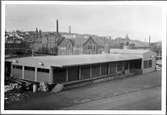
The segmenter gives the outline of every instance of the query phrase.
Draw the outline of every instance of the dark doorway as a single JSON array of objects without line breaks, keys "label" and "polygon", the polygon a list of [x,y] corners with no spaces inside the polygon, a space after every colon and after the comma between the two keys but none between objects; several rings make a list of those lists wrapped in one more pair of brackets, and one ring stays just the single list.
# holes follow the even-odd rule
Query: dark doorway
[{"label": "dark doorway", "polygon": [[5,62],[5,75],[6,77],[5,78],[10,76],[11,72],[11,62]]},{"label": "dark doorway", "polygon": [[53,68],[53,83],[62,83],[66,81],[66,69],[64,68]]},{"label": "dark doorway", "polygon": [[129,62],[130,64],[130,72],[133,73],[141,73],[142,71],[141,64],[142,60],[141,59],[139,60],[133,60]]},{"label": "dark doorway", "polygon": [[128,62],[125,62],[125,70],[129,69],[128,68]]},{"label": "dark doorway", "polygon": [[133,60],[131,61],[130,62],[130,69],[141,69],[141,60]]},{"label": "dark doorway", "polygon": [[79,80],[79,67],[77,66],[73,66],[75,67],[68,67],[68,81],[72,81]]}]

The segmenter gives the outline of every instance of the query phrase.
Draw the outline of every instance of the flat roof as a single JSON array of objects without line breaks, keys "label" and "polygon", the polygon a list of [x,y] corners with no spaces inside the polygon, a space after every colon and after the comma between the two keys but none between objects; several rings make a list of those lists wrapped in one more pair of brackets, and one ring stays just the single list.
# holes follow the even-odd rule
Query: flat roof
[{"label": "flat roof", "polygon": [[[143,58],[139,55],[135,55],[119,54],[96,54],[92,55],[77,55],[59,56],[40,56],[28,57],[20,58],[6,59],[6,61],[9,61],[13,63],[13,64],[29,66],[48,68],[52,66],[57,67],[73,66],[76,65],[84,65],[88,64],[103,63],[108,62],[119,61],[132,60],[139,59]],[[43,63],[43,66],[40,64]]]},{"label": "flat roof", "polygon": [[119,53],[126,54],[140,54],[141,55],[148,52],[153,52],[151,50],[145,49],[110,49],[110,53],[115,53],[115,54]]}]

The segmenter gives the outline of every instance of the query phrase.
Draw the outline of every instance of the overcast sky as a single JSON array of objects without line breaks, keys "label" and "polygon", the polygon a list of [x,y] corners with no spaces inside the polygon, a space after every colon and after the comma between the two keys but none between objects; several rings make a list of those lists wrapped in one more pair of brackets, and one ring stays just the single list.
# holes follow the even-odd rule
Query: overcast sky
[{"label": "overcast sky", "polygon": [[19,30],[24,30],[22,31],[30,30],[35,30],[36,27],[40,28],[43,31],[56,31],[56,19],[60,20],[59,21],[59,31],[64,32],[68,32],[68,26],[71,24],[72,32],[77,33],[97,34],[98,35],[111,36],[112,38],[119,37],[124,37],[127,33],[131,39],[146,40],[148,41],[148,36],[151,35],[151,41],[160,41],[162,36],[161,37],[162,25],[162,18],[161,7],[155,6],[122,6],[100,5],[81,5],[83,6],[75,5],[14,5],[6,5],[6,14],[5,18],[6,24],[6,31]]}]

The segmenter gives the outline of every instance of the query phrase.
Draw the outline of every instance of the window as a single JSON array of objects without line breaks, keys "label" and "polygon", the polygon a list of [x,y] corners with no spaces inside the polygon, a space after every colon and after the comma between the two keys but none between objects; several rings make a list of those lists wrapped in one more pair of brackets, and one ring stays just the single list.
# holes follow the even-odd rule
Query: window
[{"label": "window", "polygon": [[94,50],[96,50],[96,46],[94,46]]},{"label": "window", "polygon": [[22,69],[22,66],[18,65],[13,65],[13,68],[16,69]]},{"label": "window", "polygon": [[144,61],[144,68],[147,68],[148,63],[147,65],[148,61]]},{"label": "window", "polygon": [[88,45],[88,49],[92,49],[91,45]]},{"label": "window", "polygon": [[38,72],[42,72],[49,73],[49,69],[39,68],[37,70]]},{"label": "window", "polygon": [[149,60],[149,67],[152,67],[152,60]]},{"label": "window", "polygon": [[35,71],[35,67],[25,66],[25,70],[34,71]]},{"label": "window", "polygon": [[148,68],[152,67],[152,60],[148,60],[144,61],[144,68]]}]

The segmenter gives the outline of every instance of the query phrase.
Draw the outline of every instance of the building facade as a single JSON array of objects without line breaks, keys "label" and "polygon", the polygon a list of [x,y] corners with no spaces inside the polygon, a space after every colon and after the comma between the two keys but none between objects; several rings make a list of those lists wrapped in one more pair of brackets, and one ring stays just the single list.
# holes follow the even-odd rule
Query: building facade
[{"label": "building facade", "polygon": [[74,48],[74,44],[72,40],[70,39],[65,39],[59,44],[58,49],[58,55],[70,55],[74,54],[73,50]]},{"label": "building facade", "polygon": [[104,55],[100,54],[92,55],[82,55],[60,56],[50,56],[30,57],[20,58],[10,59],[6,60],[11,69],[11,76],[12,76],[19,79],[28,80],[34,82],[45,82],[50,84],[54,84],[59,83],[67,84],[89,80],[100,79],[106,77],[112,77],[116,78],[122,76],[123,77],[131,75],[145,73],[150,72],[155,70],[155,59],[154,61],[155,55],[151,52],[147,52],[147,54],[133,55],[135,54],[113,54],[108,54]]},{"label": "building facade", "polygon": [[96,54],[101,53],[104,49],[104,47],[102,45],[98,44],[96,40],[94,38],[90,37],[86,38],[76,38],[70,39],[66,38],[63,40],[62,41],[58,46],[58,55],[69,55],[84,54]]},{"label": "building facade", "polygon": [[98,48],[98,45],[97,44],[91,36],[83,45],[83,54],[95,54],[99,53],[97,52]]},{"label": "building facade", "polygon": [[142,58],[142,66],[141,66],[143,73],[151,72],[151,71],[155,70],[156,60],[156,53],[150,50],[136,49],[138,50],[132,49],[110,49],[110,53],[113,54],[122,54],[126,55],[124,54],[129,55],[140,55]]}]

